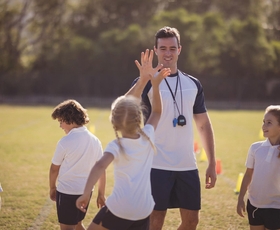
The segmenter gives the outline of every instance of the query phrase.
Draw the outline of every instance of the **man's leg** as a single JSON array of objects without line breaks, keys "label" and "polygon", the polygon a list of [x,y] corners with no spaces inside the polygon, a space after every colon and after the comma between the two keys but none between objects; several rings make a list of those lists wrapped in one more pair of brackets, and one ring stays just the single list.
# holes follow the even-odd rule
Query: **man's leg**
[{"label": "man's leg", "polygon": [[60,229],[63,230],[75,230],[75,225],[71,225],[61,224],[60,222]]},{"label": "man's leg", "polygon": [[161,230],[163,226],[165,217],[167,212],[168,211],[159,211],[155,210],[151,213],[150,218],[150,230]]},{"label": "man's leg", "polygon": [[77,226],[76,224],[75,230],[85,230],[86,229],[81,220],[80,222],[78,222]]},{"label": "man's leg", "polygon": [[250,230],[268,230],[262,225],[258,226],[254,226],[250,225]]},{"label": "man's leg", "polygon": [[184,209],[180,208],[181,222],[180,227],[179,225],[178,230],[196,230],[197,224],[198,226],[199,218],[199,211],[197,210],[192,210]]},{"label": "man's leg", "polygon": [[99,225],[98,225],[93,222],[90,222],[92,223],[88,226],[87,230],[108,230],[108,229],[103,227],[101,222]]}]

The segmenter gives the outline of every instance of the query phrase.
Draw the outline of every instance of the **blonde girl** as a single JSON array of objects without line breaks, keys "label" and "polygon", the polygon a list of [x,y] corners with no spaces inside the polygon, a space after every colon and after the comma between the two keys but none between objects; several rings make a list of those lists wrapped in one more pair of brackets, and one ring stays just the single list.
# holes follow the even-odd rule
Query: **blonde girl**
[{"label": "blonde girl", "polygon": [[82,196],[77,200],[76,205],[81,211],[85,211],[89,201],[92,188],[102,174],[112,161],[114,165],[114,187],[112,193],[107,199],[104,206],[99,211],[88,228],[90,230],[103,230],[107,229],[122,230],[130,230],[134,229],[141,230],[147,230],[149,227],[149,216],[153,209],[154,205],[154,201],[151,193],[150,174],[153,157],[155,153],[154,140],[154,132],[160,118],[162,108],[159,90],[159,85],[163,78],[170,74],[170,69],[161,69],[159,73],[154,75],[150,70],[153,55],[153,51],[146,50],[146,52],[141,54],[141,66],[136,60],[136,64],[140,71],[140,78],[144,81],[150,79],[153,87],[152,115],[143,128],[140,127],[143,123],[142,108],[139,98],[129,95],[133,92],[140,86],[141,82],[132,89],[127,94],[116,99],[112,105],[110,119],[116,135],[116,139],[109,143],[106,148],[103,156],[95,165],[92,169],[90,174]]}]

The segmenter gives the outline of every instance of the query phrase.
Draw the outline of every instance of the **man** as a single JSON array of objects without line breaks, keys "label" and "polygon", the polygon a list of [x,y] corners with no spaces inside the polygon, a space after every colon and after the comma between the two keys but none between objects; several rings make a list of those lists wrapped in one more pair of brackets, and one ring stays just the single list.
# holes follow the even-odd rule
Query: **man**
[{"label": "man", "polygon": [[[151,215],[150,226],[150,230],[158,230],[162,229],[167,210],[169,208],[180,208],[181,223],[177,230],[195,230],[198,224],[201,204],[200,182],[193,145],[194,141],[193,134],[192,119],[194,119],[199,134],[208,159],[208,166],[206,173],[205,188],[209,189],[215,186],[216,179],[214,141],[214,137],[212,127],[204,101],[204,95],[202,86],[197,79],[178,70],[177,63],[182,47],[180,43],[180,35],[177,28],[163,27],[156,33],[154,51],[158,59],[158,67],[154,69],[150,66],[155,74],[159,66],[171,69],[171,74],[164,80],[160,83],[160,91],[162,99],[163,108],[162,113],[155,135],[155,143],[158,153],[154,157],[151,175],[152,194],[156,204]],[[146,105],[149,117],[150,102],[152,98],[151,86],[149,82],[149,77],[141,77],[134,81],[134,88],[135,96],[140,96],[142,92],[142,101]],[[141,55],[141,62],[145,65],[150,62],[147,61],[153,58],[153,51],[147,51]]]}]

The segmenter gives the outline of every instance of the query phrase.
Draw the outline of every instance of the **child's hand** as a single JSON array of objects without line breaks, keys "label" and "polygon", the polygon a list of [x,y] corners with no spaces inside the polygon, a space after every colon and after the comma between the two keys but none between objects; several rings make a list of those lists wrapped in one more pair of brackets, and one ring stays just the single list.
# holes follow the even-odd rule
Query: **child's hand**
[{"label": "child's hand", "polygon": [[152,78],[151,77],[151,81],[152,85],[157,84],[158,84],[165,78],[169,75],[170,75],[171,71],[170,68],[164,68],[159,71],[161,72],[156,72]]},{"label": "child's hand", "polygon": [[97,207],[100,208],[104,206],[105,206],[105,202],[106,198],[102,195],[98,195],[96,202],[97,202]]},{"label": "child's hand", "polygon": [[88,205],[89,201],[89,197],[88,197],[84,195],[80,196],[76,201],[76,207],[83,212],[86,212],[86,208]]},{"label": "child's hand", "polygon": [[239,216],[244,217],[245,209],[245,202],[242,200],[238,200],[237,207],[237,211],[238,215],[241,215]]},{"label": "child's hand", "polygon": [[151,77],[155,75],[158,71],[158,70],[162,68],[162,65],[160,64],[155,68],[152,67],[152,64],[154,52],[153,50],[146,49],[146,51],[145,52],[141,52],[141,64],[136,60],[135,59],[135,63],[139,70],[140,74],[140,78],[141,78],[147,81],[151,79]]},{"label": "child's hand", "polygon": [[51,190],[50,188],[50,198],[52,201],[56,201],[56,188],[52,188]]}]

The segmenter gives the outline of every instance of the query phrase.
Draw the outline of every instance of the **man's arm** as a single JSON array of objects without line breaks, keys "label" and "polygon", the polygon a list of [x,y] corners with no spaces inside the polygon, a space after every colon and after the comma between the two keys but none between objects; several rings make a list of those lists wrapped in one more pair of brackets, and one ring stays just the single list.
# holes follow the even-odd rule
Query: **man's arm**
[{"label": "man's arm", "polygon": [[214,187],[216,182],[217,177],[216,172],[216,165],[215,152],[214,135],[210,119],[207,112],[206,113],[196,114],[194,114],[194,120],[196,124],[198,132],[202,142],[202,145],[206,153],[208,160],[208,167],[206,171],[206,182],[205,180],[206,185],[206,189],[209,189]]},{"label": "man's arm", "polygon": [[125,95],[128,96],[126,95],[131,95],[140,99],[141,99],[141,96],[144,89],[146,85],[149,80],[149,79],[147,80],[140,76],[138,80],[129,90]]}]

